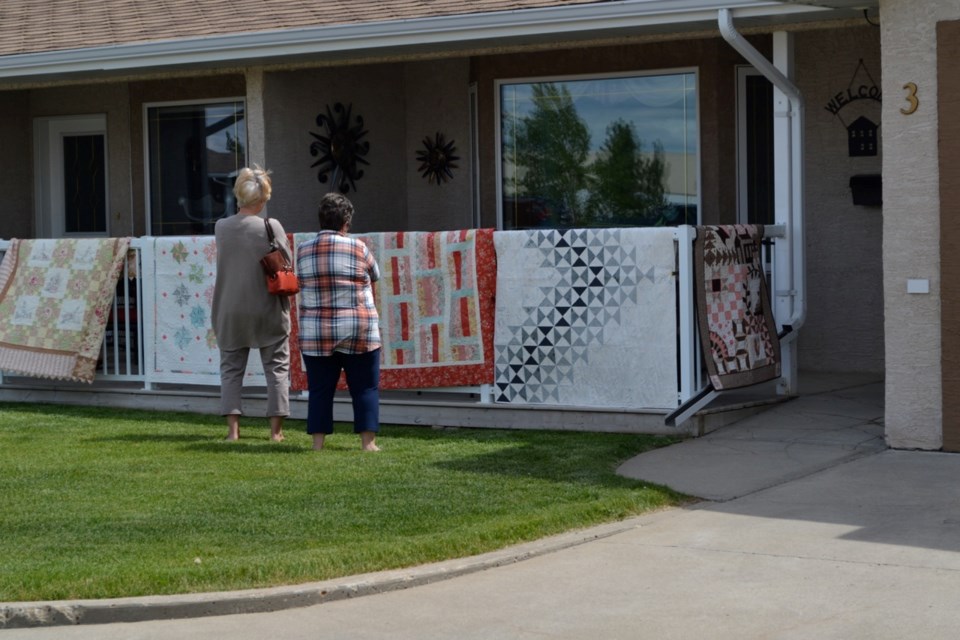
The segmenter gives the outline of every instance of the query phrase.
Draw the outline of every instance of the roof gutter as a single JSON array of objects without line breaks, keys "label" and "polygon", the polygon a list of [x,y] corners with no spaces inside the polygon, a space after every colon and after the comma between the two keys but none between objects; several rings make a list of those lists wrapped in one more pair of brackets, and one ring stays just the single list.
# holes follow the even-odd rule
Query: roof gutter
[{"label": "roof gutter", "polygon": [[396,21],[370,22],[158,41],[4,56],[0,56],[0,78],[38,77],[109,71],[125,71],[217,64],[255,63],[300,56],[332,56],[338,54],[455,46],[460,48],[475,43],[508,41],[512,39],[584,35],[593,32],[634,32],[642,28],[662,29],[692,23],[712,25],[717,9],[736,8],[740,17],[786,16],[830,10],[767,0],[626,0],[619,2],[597,3],[534,9],[467,14]]},{"label": "roof gutter", "polygon": [[789,196],[786,200],[785,211],[778,207],[776,213],[776,223],[785,225],[786,239],[790,248],[790,259],[776,264],[778,272],[788,271],[782,279],[779,272],[774,285],[776,296],[792,299],[788,320],[779,316],[778,321],[782,328],[791,330],[783,337],[786,343],[796,339],[798,330],[804,323],[806,314],[805,257],[804,235],[803,162],[804,101],[797,87],[768,60],[738,33],[733,24],[731,11],[725,8],[719,10],[718,21],[722,37],[776,87],[788,100],[789,108],[784,112],[777,112],[775,116],[789,118],[789,151],[788,184]]}]

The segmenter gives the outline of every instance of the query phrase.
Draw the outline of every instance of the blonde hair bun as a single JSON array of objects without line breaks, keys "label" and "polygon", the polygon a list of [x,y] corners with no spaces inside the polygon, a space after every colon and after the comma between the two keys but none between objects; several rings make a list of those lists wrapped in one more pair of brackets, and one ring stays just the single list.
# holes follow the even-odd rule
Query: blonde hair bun
[{"label": "blonde hair bun", "polygon": [[262,169],[255,164],[253,168],[247,167],[242,168],[239,172],[234,185],[233,192],[239,207],[243,207],[261,202],[266,202],[271,198],[272,188],[270,176],[270,171]]}]

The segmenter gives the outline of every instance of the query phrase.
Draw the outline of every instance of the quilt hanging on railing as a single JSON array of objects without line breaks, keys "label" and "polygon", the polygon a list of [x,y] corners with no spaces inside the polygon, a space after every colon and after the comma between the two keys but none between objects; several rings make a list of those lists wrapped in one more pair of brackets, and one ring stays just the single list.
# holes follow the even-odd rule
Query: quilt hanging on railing
[{"label": "quilt hanging on railing", "polygon": [[[155,316],[146,320],[153,322],[152,332],[155,355],[148,377],[153,382],[219,385],[220,358],[211,321],[211,312],[216,273],[216,244],[213,236],[184,237],[158,237],[153,239],[153,293]],[[245,383],[256,385],[265,384],[257,350],[253,348],[245,375]]]},{"label": "quilt hanging on railing", "polygon": [[701,343],[710,380],[715,390],[736,388],[764,382],[780,376],[780,347],[767,290],[761,256],[762,225],[727,225],[723,226],[698,226],[694,247],[694,255],[697,313]]},{"label": "quilt hanging on railing", "polygon": [[[187,237],[168,237],[153,238],[153,281],[154,317],[146,320],[153,323],[153,343],[155,356],[151,366],[150,379],[157,382],[174,382],[187,380],[187,376],[196,378],[190,382],[200,383],[204,380],[211,384],[219,384],[219,354],[211,324],[210,315],[216,272],[216,246],[213,236]],[[252,374],[248,368],[247,377]]]},{"label": "quilt hanging on railing", "polygon": [[116,286],[130,243],[130,238],[86,238],[82,239],[62,239],[12,240],[0,267],[0,369],[27,376],[91,383],[93,379]]},{"label": "quilt hanging on railing", "polygon": [[[151,268],[153,280],[152,290],[156,312],[151,320],[155,356],[148,376],[151,382],[198,384],[219,384],[219,352],[211,321],[213,292],[216,278],[216,245],[214,236],[154,237],[152,252],[153,260],[152,267],[145,264],[145,270]],[[245,374],[245,383],[257,386],[265,385],[265,379],[257,350],[252,348]],[[295,304],[291,303],[291,346],[296,344]],[[291,368],[299,365],[299,354],[291,348]],[[288,233],[288,242],[292,243],[292,235]]]},{"label": "quilt hanging on railing", "polygon": [[676,408],[678,399],[677,370],[676,283],[675,243],[673,229],[622,229],[501,231],[494,235],[498,262],[495,343],[495,402],[615,408]]},{"label": "quilt hanging on railing", "polygon": [[[491,383],[493,379],[493,337],[496,264],[492,228],[436,232],[385,232],[354,235],[366,243],[380,266],[381,278],[373,287],[383,341],[380,389],[403,389],[472,386]],[[305,371],[292,362],[292,388],[302,390],[307,386]],[[294,233],[295,245],[313,237],[313,233]]]}]

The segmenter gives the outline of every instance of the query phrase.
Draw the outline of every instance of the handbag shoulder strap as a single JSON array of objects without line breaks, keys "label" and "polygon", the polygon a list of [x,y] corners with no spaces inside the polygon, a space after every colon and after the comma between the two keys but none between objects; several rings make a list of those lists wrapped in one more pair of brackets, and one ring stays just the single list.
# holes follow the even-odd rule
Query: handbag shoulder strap
[{"label": "handbag shoulder strap", "polygon": [[288,265],[292,262],[293,258],[290,250],[285,243],[283,244],[277,242],[275,236],[269,217],[264,219],[268,237],[269,245],[273,250],[280,251]]},{"label": "handbag shoulder strap", "polygon": [[265,225],[269,243],[271,247],[276,247],[275,237],[269,217],[264,219]]}]

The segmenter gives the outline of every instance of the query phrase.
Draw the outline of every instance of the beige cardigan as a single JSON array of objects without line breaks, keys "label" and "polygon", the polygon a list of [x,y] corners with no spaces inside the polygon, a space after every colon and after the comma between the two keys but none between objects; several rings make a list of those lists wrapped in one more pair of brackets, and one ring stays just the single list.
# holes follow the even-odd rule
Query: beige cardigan
[{"label": "beige cardigan", "polygon": [[[257,215],[237,214],[217,221],[215,227],[217,254],[217,272],[212,307],[212,324],[219,350],[231,350],[268,346],[279,342],[290,335],[290,303],[288,298],[269,294],[259,259],[270,250],[263,218]],[[276,240],[288,257],[292,258],[285,231],[277,219],[270,219]]]}]

